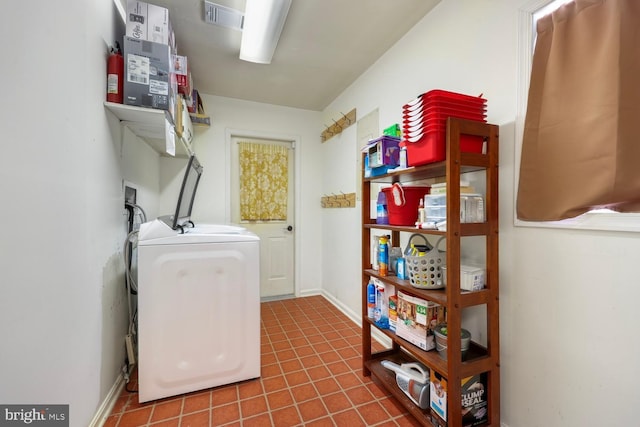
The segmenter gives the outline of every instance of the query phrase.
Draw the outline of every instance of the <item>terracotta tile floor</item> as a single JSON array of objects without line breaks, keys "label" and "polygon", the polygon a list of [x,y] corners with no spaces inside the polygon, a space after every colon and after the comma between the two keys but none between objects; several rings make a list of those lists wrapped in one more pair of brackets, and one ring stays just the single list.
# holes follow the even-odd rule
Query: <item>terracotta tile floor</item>
[{"label": "terracotta tile floor", "polygon": [[[187,426],[340,426],[350,427],[363,426],[417,426],[416,421],[383,390],[362,374],[361,363],[361,329],[323,297],[314,296],[261,303],[261,378],[140,404],[136,393],[123,391],[105,424],[108,427],[152,426],[156,427]],[[135,372],[128,389],[138,389]]]}]

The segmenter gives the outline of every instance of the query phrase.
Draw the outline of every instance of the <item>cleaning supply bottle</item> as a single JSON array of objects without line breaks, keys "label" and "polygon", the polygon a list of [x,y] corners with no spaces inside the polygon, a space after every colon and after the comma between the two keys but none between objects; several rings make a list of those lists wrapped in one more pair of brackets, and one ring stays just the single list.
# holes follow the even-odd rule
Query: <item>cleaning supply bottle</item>
[{"label": "cleaning supply bottle", "polygon": [[376,302],[374,312],[374,322],[379,328],[384,329],[389,329],[388,312],[388,308],[387,295],[385,287],[381,282],[376,287]]},{"label": "cleaning supply bottle", "polygon": [[424,205],[424,200],[422,197],[419,202],[417,224],[420,225],[426,222],[426,217]]},{"label": "cleaning supply bottle", "polygon": [[387,236],[381,236],[379,240],[379,252],[378,250],[379,258],[378,262],[379,266],[379,274],[382,276],[387,276],[389,272],[389,253],[388,240]]},{"label": "cleaning supply bottle", "polygon": [[406,144],[404,141],[399,144],[400,148],[399,157],[399,167],[404,169],[408,167],[407,150]]},{"label": "cleaning supply bottle", "polygon": [[372,281],[370,281],[367,287],[367,315],[369,319],[374,319],[374,312],[376,305],[376,287]]},{"label": "cleaning supply bottle", "polygon": [[380,191],[378,194],[377,203],[377,207],[376,224],[389,224],[388,214],[387,201],[384,191]]}]

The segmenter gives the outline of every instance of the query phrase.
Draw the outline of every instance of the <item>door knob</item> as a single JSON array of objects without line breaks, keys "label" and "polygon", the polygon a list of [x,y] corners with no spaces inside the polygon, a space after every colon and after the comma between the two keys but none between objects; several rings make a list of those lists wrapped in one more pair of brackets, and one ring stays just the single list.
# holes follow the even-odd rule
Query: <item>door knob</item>
[{"label": "door knob", "polygon": [[287,226],[285,230],[290,232],[291,230],[292,232],[293,228],[290,224],[289,226]]}]

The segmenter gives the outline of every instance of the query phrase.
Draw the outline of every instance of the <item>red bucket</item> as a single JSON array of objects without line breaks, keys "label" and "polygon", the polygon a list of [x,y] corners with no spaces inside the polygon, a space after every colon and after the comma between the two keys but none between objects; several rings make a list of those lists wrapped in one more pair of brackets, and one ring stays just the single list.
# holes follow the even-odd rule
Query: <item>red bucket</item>
[{"label": "red bucket", "polygon": [[382,188],[386,196],[389,222],[390,225],[407,226],[411,226],[415,225],[418,218],[418,209],[420,200],[431,191],[429,186],[403,186],[399,184],[395,184],[391,187]]}]

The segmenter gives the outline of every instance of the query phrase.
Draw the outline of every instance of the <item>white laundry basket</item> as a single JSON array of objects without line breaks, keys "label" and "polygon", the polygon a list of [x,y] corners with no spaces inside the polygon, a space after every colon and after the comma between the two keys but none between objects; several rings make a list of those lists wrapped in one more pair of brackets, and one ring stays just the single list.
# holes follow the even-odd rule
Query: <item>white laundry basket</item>
[{"label": "white laundry basket", "polygon": [[437,242],[431,250],[422,256],[415,256],[405,255],[405,262],[410,284],[414,287],[421,289],[441,289],[445,287],[442,267],[446,266],[446,252],[438,250],[438,246],[445,237],[443,236]]}]

